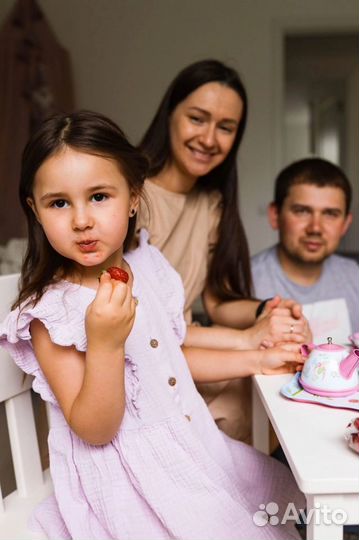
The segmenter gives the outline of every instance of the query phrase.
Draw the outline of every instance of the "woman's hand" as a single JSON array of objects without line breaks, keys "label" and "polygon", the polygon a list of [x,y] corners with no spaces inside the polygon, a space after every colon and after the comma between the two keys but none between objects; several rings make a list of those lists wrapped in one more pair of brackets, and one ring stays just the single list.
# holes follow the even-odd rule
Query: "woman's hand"
[{"label": "woman's hand", "polygon": [[300,344],[312,342],[312,334],[307,320],[302,313],[302,308],[300,304],[290,299],[282,299],[278,295],[267,302],[263,312],[253,327],[247,330],[251,335],[251,343],[253,347],[258,347],[264,342],[274,345],[280,342],[291,342]]},{"label": "woman's hand", "polygon": [[269,375],[287,373],[294,373],[302,369],[305,359],[301,354],[299,345],[292,343],[285,342],[275,345],[277,346],[264,349],[262,346],[260,352],[258,350],[260,371],[261,374]]},{"label": "woman's hand", "polygon": [[288,314],[297,319],[301,318],[303,316],[302,311],[302,305],[294,300],[292,299],[282,298],[278,295],[277,295],[267,301],[261,316],[264,317],[272,311],[277,308],[281,308],[287,310]]},{"label": "woman's hand", "polygon": [[107,272],[103,272],[100,277],[100,281],[96,296],[93,302],[89,305],[86,315],[86,330],[88,341],[88,347],[101,347],[101,349],[116,350],[123,348],[126,340],[133,326],[135,315],[135,301],[132,295],[131,287],[123,282],[112,279]]}]

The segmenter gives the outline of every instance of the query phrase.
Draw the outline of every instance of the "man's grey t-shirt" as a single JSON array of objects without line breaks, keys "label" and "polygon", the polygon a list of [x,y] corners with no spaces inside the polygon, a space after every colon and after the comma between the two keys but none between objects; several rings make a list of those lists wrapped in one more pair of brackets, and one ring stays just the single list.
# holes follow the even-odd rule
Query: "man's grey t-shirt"
[{"label": "man's grey t-shirt", "polygon": [[310,322],[314,337],[315,343],[326,341],[326,337],[332,337],[334,342],[348,342],[348,334],[359,331],[359,265],[353,260],[337,255],[332,255],[324,262],[321,277],[314,285],[305,287],[292,282],[283,271],[277,255],[277,246],[274,246],[252,257],[252,270],[254,287],[257,298],[264,299],[278,294],[285,298],[292,298],[304,305],[304,313]]}]

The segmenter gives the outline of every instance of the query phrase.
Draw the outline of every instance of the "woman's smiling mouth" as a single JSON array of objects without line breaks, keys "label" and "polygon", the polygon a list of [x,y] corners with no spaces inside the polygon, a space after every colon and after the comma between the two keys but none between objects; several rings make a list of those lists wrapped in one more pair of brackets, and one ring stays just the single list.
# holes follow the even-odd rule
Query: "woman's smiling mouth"
[{"label": "woman's smiling mouth", "polygon": [[198,160],[203,162],[207,162],[211,161],[215,154],[213,151],[207,151],[190,147],[188,147],[191,152],[192,155]]}]

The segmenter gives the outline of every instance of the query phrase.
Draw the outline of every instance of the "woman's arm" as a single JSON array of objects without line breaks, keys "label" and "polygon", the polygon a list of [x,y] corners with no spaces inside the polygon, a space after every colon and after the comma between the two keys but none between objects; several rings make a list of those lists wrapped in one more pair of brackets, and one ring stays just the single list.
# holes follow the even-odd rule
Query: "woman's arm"
[{"label": "woman's arm", "polygon": [[112,283],[107,273],[101,276],[100,285],[95,299],[89,307],[86,316],[86,329],[88,344],[86,353],[81,353],[73,347],[64,347],[54,344],[51,340],[47,330],[39,320],[34,320],[31,324],[32,342],[36,356],[50,386],[56,397],[69,425],[79,437],[94,445],[106,444],[114,437],[121,423],[125,408],[124,367],[124,344],[133,324],[135,307],[130,288],[121,282]]},{"label": "woman's arm", "polygon": [[[311,342],[312,336],[308,321],[303,315],[301,305],[290,299],[283,299],[279,296],[277,296],[267,302],[261,316],[256,319],[255,312],[259,304],[259,301],[245,300],[241,300],[222,302],[215,298],[206,290],[204,293],[204,300],[205,307],[211,319],[216,324],[238,328],[239,314],[243,308],[246,317],[249,317],[250,311],[249,307],[252,303],[253,319],[249,326],[244,330],[240,330],[237,339],[241,341],[241,345],[234,348],[249,348],[251,349],[259,347],[262,341],[266,341],[273,344],[284,341],[292,341],[298,343]],[[198,347],[204,344],[199,342]],[[192,344],[197,347],[197,342]]]},{"label": "woman's arm", "polygon": [[278,321],[274,318],[270,319],[261,319],[257,324],[246,330],[239,330],[222,326],[217,326],[203,327],[195,325],[188,326],[184,342],[185,346],[214,349],[235,350],[253,350],[258,349],[264,342],[267,347],[273,346],[278,343],[287,341],[300,344],[307,343],[311,343],[313,339],[306,340],[304,330],[301,332],[301,323],[297,324],[295,333],[290,333],[291,323],[291,319],[287,319],[280,317]]},{"label": "woman's arm", "polygon": [[231,351],[227,350],[223,351],[190,347],[183,347],[183,351],[193,378],[197,383],[206,383],[222,381],[258,374],[277,374],[294,372],[300,369],[304,361],[298,345],[292,344],[282,344],[281,347],[255,351]]},{"label": "woman's arm", "polygon": [[[194,325],[188,326],[184,343],[188,347],[195,347],[222,350],[228,349],[233,350],[244,350],[258,348],[252,345],[252,339],[248,332],[222,326],[215,326],[205,327]],[[260,343],[258,345],[259,348]]]},{"label": "woman's arm", "polygon": [[251,300],[245,299],[222,302],[212,295],[208,287],[203,291],[203,303],[209,316],[214,323],[239,329],[244,329],[252,326],[255,322],[255,318],[256,310],[260,302],[259,300]]},{"label": "woman's arm", "polygon": [[[305,329],[305,323],[300,321],[293,322],[292,318],[275,314],[271,317],[266,317],[260,318],[256,324],[247,330],[239,330],[222,326],[216,326],[204,327],[193,325],[188,326],[184,344],[189,347],[196,347],[214,349],[249,350],[258,349],[264,342],[267,346],[273,346],[277,343],[285,341],[302,344],[312,342],[311,334],[308,335]],[[291,332],[292,323],[296,332]]]}]

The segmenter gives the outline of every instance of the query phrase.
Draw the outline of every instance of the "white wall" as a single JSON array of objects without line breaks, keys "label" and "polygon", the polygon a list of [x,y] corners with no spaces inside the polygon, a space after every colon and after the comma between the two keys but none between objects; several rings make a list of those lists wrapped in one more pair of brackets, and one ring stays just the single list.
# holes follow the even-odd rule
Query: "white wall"
[{"label": "white wall", "polygon": [[285,117],[283,151],[283,159],[286,164],[306,156],[310,154],[310,120],[309,113],[307,110],[300,118],[289,115]]},{"label": "white wall", "polygon": [[[138,140],[148,124],[167,85],[179,69],[193,61],[212,56],[231,64],[240,72],[248,91],[250,102],[249,123],[239,158],[241,211],[253,253],[272,243],[275,237],[267,225],[265,208],[272,195],[273,178],[283,164],[281,134],[282,92],[281,37],[285,29],[326,28],[355,29],[357,24],[358,0],[248,0],[133,0],[38,0],[59,40],[71,53],[75,78],[77,106],[97,110],[110,116],[120,124],[134,142]],[[4,18],[14,1],[0,0],[0,22]]]},{"label": "white wall", "polygon": [[346,143],[346,160],[348,173],[349,177],[353,179],[353,201],[352,206],[354,219],[349,231],[342,241],[342,246],[344,250],[349,251],[358,250],[359,242],[359,194],[358,171],[359,153],[358,155],[359,143],[359,131],[357,128],[357,123],[359,116],[359,100],[358,98],[359,76],[358,72],[353,71],[352,75],[347,82],[347,97],[346,101],[347,105],[346,114],[347,115],[346,122],[347,130],[345,135]]}]

